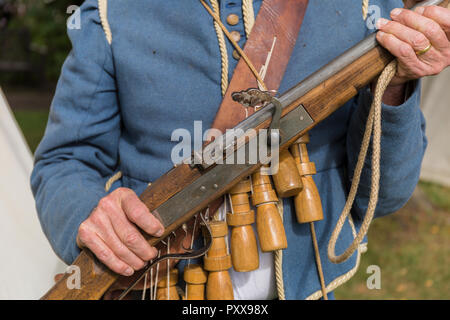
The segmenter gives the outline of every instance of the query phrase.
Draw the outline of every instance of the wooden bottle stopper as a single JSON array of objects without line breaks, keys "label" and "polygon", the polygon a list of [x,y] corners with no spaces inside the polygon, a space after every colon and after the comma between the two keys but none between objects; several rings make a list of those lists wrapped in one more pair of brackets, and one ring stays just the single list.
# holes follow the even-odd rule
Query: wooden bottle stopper
[{"label": "wooden bottle stopper", "polygon": [[286,149],[279,154],[279,168],[277,173],[272,176],[275,188],[277,193],[279,197],[283,198],[295,196],[301,191],[303,187],[302,183],[301,178],[298,172],[295,161],[290,152]]},{"label": "wooden bottle stopper", "polygon": [[294,199],[297,218],[299,223],[304,223],[322,220],[323,218],[323,211],[320,196],[316,185],[312,177],[316,172],[315,164],[309,161],[309,158],[306,144],[309,143],[309,138],[308,134],[305,134],[296,141],[291,147],[291,152],[295,160],[300,176],[301,174],[303,185],[303,189]]},{"label": "wooden bottle stopper", "polygon": [[211,247],[204,257],[204,269],[209,271],[206,287],[206,296],[208,300],[234,300],[232,282],[228,270],[232,266],[230,253],[229,255],[225,237],[228,233],[228,227],[225,221],[209,221],[209,226],[213,237]]},{"label": "wooden bottle stopper", "polygon": [[176,285],[178,281],[178,269],[174,268],[169,272],[169,276],[166,274],[163,275],[159,281],[157,285],[157,289],[156,296],[157,300],[180,300],[179,294],[178,293],[176,289]]},{"label": "wooden bottle stopper", "polygon": [[256,223],[259,241],[261,249],[264,252],[274,251],[287,248],[287,241],[282,220],[277,207],[278,197],[272,187],[270,176],[261,174],[261,170],[259,170],[252,175],[252,204],[257,207],[256,219]]},{"label": "wooden bottle stopper", "polygon": [[232,212],[227,213],[227,224],[232,227],[230,240],[232,263],[235,270],[239,272],[246,272],[256,270],[259,266],[259,257],[256,239],[253,229],[251,225],[255,222],[255,215],[254,211],[250,209],[250,205],[247,191],[251,191],[250,179],[243,180],[246,187],[242,188],[241,182],[230,191],[230,199],[232,207]]},{"label": "wooden bottle stopper", "polygon": [[199,264],[190,264],[185,267],[184,272],[184,280],[186,283],[186,293],[185,300],[204,300],[205,296],[205,285],[207,281],[207,274]]}]

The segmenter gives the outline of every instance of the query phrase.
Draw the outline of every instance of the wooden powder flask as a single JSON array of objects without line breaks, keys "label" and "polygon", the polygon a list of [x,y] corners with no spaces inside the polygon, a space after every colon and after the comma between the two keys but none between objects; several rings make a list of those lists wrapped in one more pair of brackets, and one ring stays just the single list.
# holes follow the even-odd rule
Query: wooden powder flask
[{"label": "wooden powder flask", "polygon": [[205,300],[205,285],[207,281],[207,274],[200,264],[190,264],[185,267],[184,272],[184,280],[186,283],[186,290],[184,300]]},{"label": "wooden powder flask", "polygon": [[212,238],[212,243],[210,248],[204,257],[204,269],[209,272],[206,285],[206,298],[209,300],[233,300],[234,298],[232,283],[228,270],[232,267],[231,257],[228,251],[227,243],[225,238],[228,233],[228,224],[224,221],[210,221],[208,224],[211,230]]},{"label": "wooden powder flask", "polygon": [[278,198],[271,184],[270,176],[261,173],[264,167],[252,174],[252,204],[257,207],[256,223],[260,246],[263,252],[268,252],[287,248],[287,241],[282,220],[277,207]]},{"label": "wooden powder flask", "polygon": [[310,162],[306,145],[309,141],[309,135],[305,134],[298,139],[290,148],[290,150],[294,158],[303,183],[303,190],[294,198],[296,215],[298,223],[305,223],[323,220],[323,211],[320,196],[316,185],[312,177],[316,172],[315,163]]},{"label": "wooden powder flask", "polygon": [[176,285],[178,281],[178,269],[174,268],[169,271],[169,275],[166,274],[162,276],[157,285],[156,300],[180,300],[180,298],[176,288]]},{"label": "wooden powder flask", "polygon": [[321,287],[322,295],[324,300],[328,300],[327,292],[320,256],[314,224],[315,221],[324,220],[323,211],[320,196],[316,185],[312,177],[316,172],[315,164],[309,160],[306,144],[309,143],[309,135],[306,133],[299,138],[291,145],[290,150],[296,162],[297,167],[303,183],[303,189],[294,199],[296,215],[298,223],[309,223],[312,242],[314,249],[317,271]]},{"label": "wooden powder flask", "polygon": [[286,149],[279,153],[279,168],[277,173],[272,176],[276,191],[279,197],[284,198],[291,197],[297,195],[301,191],[303,187],[302,180],[300,176],[294,159],[289,150]]},{"label": "wooden powder flask", "polygon": [[232,263],[235,271],[242,272],[246,272],[258,269],[259,265],[259,257],[256,237],[252,225],[255,221],[255,212],[250,207],[249,198],[248,194],[251,190],[251,183],[249,178],[243,180],[230,190],[230,200],[232,208],[231,212],[227,213],[227,224],[232,227],[231,232],[230,246],[231,251]]}]

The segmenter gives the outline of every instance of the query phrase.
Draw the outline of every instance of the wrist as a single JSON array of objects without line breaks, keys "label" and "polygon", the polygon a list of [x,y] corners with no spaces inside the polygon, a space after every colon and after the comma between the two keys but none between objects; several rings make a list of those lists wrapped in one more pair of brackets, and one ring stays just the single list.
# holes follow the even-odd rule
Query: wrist
[{"label": "wrist", "polygon": [[[406,87],[407,87],[406,83],[399,83],[401,84],[394,83],[393,85],[392,81],[387,87],[384,93],[382,100],[383,103],[387,105],[394,106],[398,106],[402,104],[406,101],[407,97],[406,96]],[[373,81],[370,86],[370,87],[372,94],[375,92],[376,82],[378,81]]]},{"label": "wrist", "polygon": [[407,97],[406,96],[406,83],[402,83],[404,84],[390,85],[387,87],[382,100],[384,104],[392,106],[398,106],[402,104],[406,101]]}]

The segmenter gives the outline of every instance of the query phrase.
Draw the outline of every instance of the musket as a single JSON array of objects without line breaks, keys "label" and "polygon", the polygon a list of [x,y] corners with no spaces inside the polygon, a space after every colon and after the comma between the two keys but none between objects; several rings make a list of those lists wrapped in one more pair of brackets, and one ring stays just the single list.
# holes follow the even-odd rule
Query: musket
[{"label": "musket", "polygon": [[[378,45],[375,32],[277,98],[282,108],[278,126],[281,132],[280,145],[281,152],[286,149],[301,136],[321,122],[358,93],[358,91],[373,81],[394,58],[390,53]],[[209,164],[203,163],[195,164],[183,163],[176,166],[153,183],[140,195],[140,199],[163,224],[166,232],[159,238],[145,236],[150,245],[154,246],[173,232],[216,199],[222,196],[240,181],[259,168],[261,164],[247,161],[242,164]],[[81,284],[80,288],[69,289],[67,282],[72,274],[67,273],[41,298],[46,300],[79,299],[99,300],[120,276],[107,268],[88,250],[84,249],[72,264],[79,267]],[[272,102],[237,125],[235,132],[248,132],[251,128],[257,132],[274,124],[272,117],[277,106]],[[209,152],[218,146],[229,156],[233,157],[249,145],[251,139],[258,139],[258,136],[246,137],[239,143],[229,143],[226,133],[205,147],[202,153]],[[417,4],[423,6],[432,5],[449,6],[449,0],[429,0]],[[199,156],[195,152],[191,160],[195,160]],[[224,155],[220,154],[217,159]]]}]

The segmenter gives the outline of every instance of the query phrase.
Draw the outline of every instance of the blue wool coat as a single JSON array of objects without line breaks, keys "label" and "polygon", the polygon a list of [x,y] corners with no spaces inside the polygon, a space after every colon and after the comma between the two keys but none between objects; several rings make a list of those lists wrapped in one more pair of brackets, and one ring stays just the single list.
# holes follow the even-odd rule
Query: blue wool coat
[{"label": "blue wool coat", "polygon": [[[100,20],[97,0],[86,0],[81,8],[81,29],[67,30],[73,47],[62,69],[44,137],[36,152],[31,182],[42,227],[57,255],[69,265],[79,253],[75,240],[79,224],[87,218],[100,199],[107,194],[104,190],[105,181],[118,170],[123,171],[123,178],[113,185],[131,188],[140,194],[149,182],[154,181],[172,167],[171,150],[177,142],[170,141],[173,129],[184,128],[193,133],[194,120],[202,120],[204,131],[211,125],[221,100],[221,57],[212,19],[197,0],[169,1],[108,1],[107,17],[112,33],[112,43],[108,43]],[[330,236],[345,202],[356,161],[372,96],[367,87],[310,132],[311,142],[308,147],[311,160],[315,162],[318,172],[314,177],[321,196],[325,219],[315,223],[326,284],[335,283],[345,274],[352,273],[359,260],[360,250],[344,263],[334,264],[328,260],[326,250]],[[402,106],[382,106],[381,176],[377,217],[394,212],[408,200],[418,180],[420,167],[426,144],[424,120],[419,107],[419,83]],[[355,44],[372,32],[361,18],[361,0],[326,1],[310,1],[297,42],[279,90],[282,93]],[[297,224],[291,198],[284,201],[285,226],[288,244],[283,256],[283,273],[286,299],[302,299],[320,290],[308,226]],[[357,231],[366,210],[370,188],[371,168],[365,165],[358,196],[352,212],[352,219]],[[240,46],[246,44],[240,0],[221,0],[220,5],[222,21],[231,13],[239,15],[239,23],[228,28],[241,34]],[[391,9],[404,6],[401,0],[372,0],[371,4],[380,7],[382,16],[388,18]],[[347,221],[337,245],[338,254],[353,240],[352,224]],[[229,73],[231,77],[237,61],[231,57],[233,49],[228,42]],[[255,13],[262,1],[254,1]]]}]

